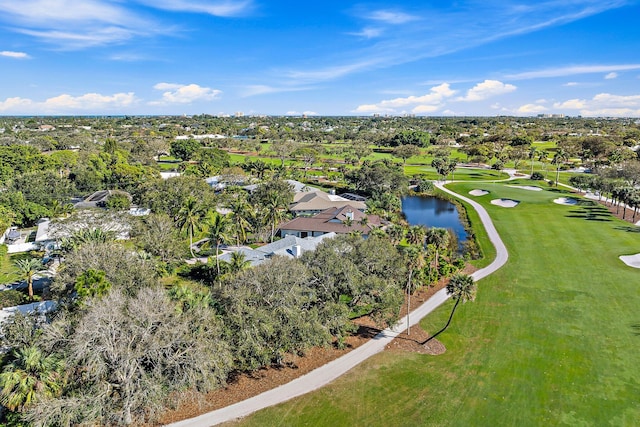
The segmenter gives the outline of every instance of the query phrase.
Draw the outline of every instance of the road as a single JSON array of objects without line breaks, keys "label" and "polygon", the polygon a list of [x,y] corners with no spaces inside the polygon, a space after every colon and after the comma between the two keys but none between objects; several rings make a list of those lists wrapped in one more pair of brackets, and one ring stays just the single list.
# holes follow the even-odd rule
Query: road
[{"label": "road", "polygon": [[[368,358],[380,352],[399,334],[406,329],[407,321],[406,316],[399,320],[393,328],[382,331],[367,343],[336,359],[288,383],[238,403],[192,418],[167,425],[170,427],[207,427],[246,416],[254,412],[286,401],[315,390],[326,385],[347,372]],[[476,209],[492,243],[496,249],[497,256],[490,265],[473,273],[472,277],[477,281],[494,272],[505,264],[508,258],[508,253],[487,212],[480,204],[468,198],[457,194],[445,188],[443,183],[437,182],[436,187],[463,200],[472,205]],[[410,314],[410,325],[413,326],[443,303],[450,297],[443,288]]]}]

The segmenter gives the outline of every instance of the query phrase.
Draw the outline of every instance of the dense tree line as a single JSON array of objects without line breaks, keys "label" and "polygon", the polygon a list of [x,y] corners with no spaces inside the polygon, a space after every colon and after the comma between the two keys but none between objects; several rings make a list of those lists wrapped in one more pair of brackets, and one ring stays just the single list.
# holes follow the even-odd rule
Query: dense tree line
[{"label": "dense tree line", "polygon": [[[31,421],[34,425],[63,425],[98,422],[109,425],[138,423],[156,417],[170,394],[191,389],[206,391],[222,386],[233,371],[249,371],[284,362],[287,353],[302,353],[313,345],[340,345],[353,328],[351,317],[368,313],[383,326],[396,319],[402,299],[404,270],[403,255],[384,236],[365,240],[358,236],[345,236],[325,242],[313,253],[308,253],[300,259],[274,258],[271,262],[212,283],[206,287],[175,285],[168,291],[159,286],[153,263],[108,239],[85,236],[85,241],[69,250],[53,290],[64,296],[61,307],[48,324],[37,323],[37,318],[16,317],[4,328],[5,342],[12,350],[7,356],[0,379],[0,402],[11,411],[10,419]],[[37,371],[25,365],[37,363]]]}]

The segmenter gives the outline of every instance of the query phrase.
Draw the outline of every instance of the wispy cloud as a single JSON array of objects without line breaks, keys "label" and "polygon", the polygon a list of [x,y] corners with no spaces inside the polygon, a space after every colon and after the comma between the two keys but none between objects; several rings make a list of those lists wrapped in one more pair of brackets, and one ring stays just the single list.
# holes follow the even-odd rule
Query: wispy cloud
[{"label": "wispy cloud", "polygon": [[313,89],[313,87],[305,86],[280,86],[258,85],[248,85],[242,90],[241,95],[243,97],[249,97],[253,96],[270,94],[288,92],[292,92],[303,91]]},{"label": "wispy cloud", "polygon": [[384,23],[397,25],[402,24],[413,21],[419,20],[420,16],[412,15],[400,11],[384,10],[377,10],[366,14],[364,17],[367,19]]},{"label": "wispy cloud", "polygon": [[603,73],[612,73],[621,71],[634,70],[640,69],[640,64],[614,64],[612,65],[579,65],[545,69],[541,70],[524,72],[505,76],[508,80],[521,80],[543,78],[563,77],[586,74]]},{"label": "wispy cloud", "polygon": [[164,91],[161,100],[148,102],[149,105],[187,104],[196,101],[210,101],[218,98],[222,91],[206,87],[202,87],[196,84],[190,84],[186,85],[182,84],[166,83],[158,83],[153,88],[157,90]]},{"label": "wispy cloud", "polygon": [[495,80],[486,80],[480,83],[479,83],[472,88],[468,90],[466,96],[458,98],[459,101],[481,101],[496,96],[512,92],[516,90],[516,86]]},{"label": "wispy cloud", "polygon": [[238,1],[224,0],[216,1],[194,0],[137,0],[130,2],[107,0],[25,0],[18,2],[14,0],[0,0],[0,22],[4,21],[6,27],[18,33],[25,34],[62,49],[75,50],[106,45],[119,44],[137,37],[145,37],[172,34],[176,31],[176,26],[171,23],[161,22],[149,13],[144,13],[135,3],[143,4],[152,8],[178,12],[202,13],[221,17],[244,16],[253,6],[252,0]]},{"label": "wispy cloud", "polygon": [[[316,82],[338,78],[376,68],[389,67],[422,59],[440,56],[514,36],[538,31],[544,28],[562,25],[626,5],[625,0],[574,0],[567,2],[538,2],[522,7],[522,3],[513,0],[481,2],[466,0],[460,0],[456,8],[436,9],[423,4],[409,13],[393,10],[368,10],[357,9],[354,16],[381,25],[393,26],[393,31],[385,31],[379,34],[375,45],[357,51],[345,52],[332,58],[315,59],[320,65],[314,69],[297,70],[288,74],[289,78],[300,78]],[[533,78],[537,75],[542,76],[544,72],[531,72],[506,76],[512,79]],[[478,25],[478,16],[482,16],[482,25]],[[351,34],[360,34],[360,30]]]},{"label": "wispy cloud", "polygon": [[172,11],[180,11],[196,13],[203,13],[215,16],[224,17],[233,17],[246,15],[254,6],[252,0],[239,1],[227,0],[219,1],[197,0],[138,0],[138,2],[154,8]]},{"label": "wispy cloud", "polygon": [[383,34],[383,30],[382,28],[370,27],[366,27],[361,30],[362,31],[354,32],[350,32],[346,34],[350,35],[360,37],[368,39],[379,37]]},{"label": "wispy cloud", "polygon": [[608,80],[615,79],[618,77],[618,73],[616,72],[610,72],[604,76],[604,79]]},{"label": "wispy cloud", "polygon": [[0,56],[18,59],[27,59],[31,57],[26,53],[22,52],[8,51],[0,51]]},{"label": "wispy cloud", "polygon": [[35,37],[43,41],[65,49],[77,49],[126,41],[136,36],[159,32],[159,26],[154,22],[141,16],[118,3],[101,0],[26,0],[19,2],[11,0],[0,0],[0,20],[5,21],[10,28],[17,32]]}]

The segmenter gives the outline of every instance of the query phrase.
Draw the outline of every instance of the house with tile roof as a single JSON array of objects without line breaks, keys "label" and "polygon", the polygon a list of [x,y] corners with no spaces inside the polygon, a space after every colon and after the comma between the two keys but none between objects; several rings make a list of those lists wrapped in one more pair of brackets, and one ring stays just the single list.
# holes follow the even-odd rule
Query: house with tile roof
[{"label": "house with tile roof", "polygon": [[330,208],[341,208],[349,206],[353,209],[363,212],[366,210],[366,204],[362,201],[349,200],[343,197],[330,194],[320,190],[302,192],[294,194],[294,199],[289,209],[295,217],[302,216],[310,216],[318,214]]},{"label": "house with tile roof", "polygon": [[368,236],[372,230],[382,226],[382,221],[378,215],[369,215],[349,204],[342,207],[331,207],[311,217],[299,216],[285,223],[280,226],[280,232],[282,236],[286,236],[291,235],[302,238],[310,236],[314,237],[329,233],[344,234],[354,232],[360,233],[364,236]]}]

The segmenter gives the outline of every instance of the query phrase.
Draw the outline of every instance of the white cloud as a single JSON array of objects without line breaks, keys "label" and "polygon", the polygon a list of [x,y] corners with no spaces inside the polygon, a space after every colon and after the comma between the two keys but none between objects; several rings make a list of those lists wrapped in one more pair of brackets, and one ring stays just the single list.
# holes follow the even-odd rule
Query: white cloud
[{"label": "white cloud", "polygon": [[472,88],[468,90],[466,96],[458,98],[459,101],[480,101],[496,96],[512,92],[516,90],[516,86],[510,84],[506,84],[496,80],[486,80],[477,84]]},{"label": "white cloud", "polygon": [[575,99],[571,99],[566,101],[554,103],[554,108],[563,109],[573,109],[578,110],[583,108],[587,105],[585,100]]},{"label": "white cloud", "polygon": [[604,79],[608,79],[606,80],[612,79],[616,79],[618,77],[618,73],[614,72],[610,72],[604,76]]},{"label": "white cloud", "polygon": [[351,112],[360,113],[382,113],[393,112],[393,110],[389,108],[384,108],[376,104],[363,104],[361,105],[360,105],[354,110]]},{"label": "white cloud", "polygon": [[111,95],[104,95],[96,93],[89,93],[78,96],[74,96],[67,94],[63,94],[49,98],[44,101],[39,102],[29,99],[16,97],[12,98],[8,98],[4,101],[0,102],[0,111],[4,111],[19,114],[59,114],[79,112],[86,113],[99,113],[107,111],[121,111],[136,104],[138,100],[132,92],[127,93],[118,93]]},{"label": "white cloud", "polygon": [[26,59],[31,57],[26,53],[22,52],[8,51],[0,51],[0,56],[18,59]]},{"label": "white cloud", "polygon": [[377,10],[379,11],[374,11],[369,14],[365,17],[371,20],[378,21],[389,24],[402,24],[420,19],[419,17],[402,12],[399,12],[387,10]]},{"label": "white cloud", "polygon": [[517,111],[518,113],[527,114],[536,114],[544,112],[548,110],[547,108],[541,105],[535,104],[525,104],[518,108]]},{"label": "white cloud", "polygon": [[0,111],[12,111],[23,112],[30,107],[33,103],[33,101],[29,99],[17,97],[11,97],[13,98],[8,98],[4,101],[0,101]]},{"label": "white cloud", "polygon": [[633,70],[640,69],[640,64],[616,64],[614,65],[589,65],[571,66],[554,68],[520,73],[508,75],[505,77],[514,80],[531,79],[542,78],[562,77],[583,74],[604,73],[609,73],[619,71]]},{"label": "white cloud", "polygon": [[439,108],[439,106],[433,105],[419,105],[417,106],[411,110],[413,114],[420,114],[431,113],[437,111]]},{"label": "white cloud", "polygon": [[640,116],[640,95],[616,95],[608,93],[601,93],[596,95],[591,99],[572,99],[562,102],[555,103],[553,108],[572,110],[578,110],[581,115],[586,116]]},{"label": "white cloud", "polygon": [[166,83],[162,82],[155,85],[153,89],[164,91],[161,100],[149,102],[150,105],[183,104],[187,104],[196,101],[209,101],[217,98],[223,91],[206,87],[202,87],[196,84],[183,85],[183,84]]},{"label": "white cloud", "polygon": [[564,86],[570,87],[577,86],[580,84],[577,82],[568,82],[563,85]]},{"label": "white cloud", "polygon": [[443,83],[430,89],[429,93],[421,96],[412,96],[396,98],[387,100],[383,100],[376,104],[366,104],[358,106],[354,111],[359,113],[388,112],[400,112],[397,110],[414,105],[413,112],[417,114],[436,111],[441,107],[444,101],[454,95],[456,91],[451,89],[449,83]]},{"label": "white cloud", "polygon": [[132,105],[136,102],[136,98],[133,92],[127,93],[118,93],[111,95],[104,95],[96,93],[89,93],[76,97],[66,94],[61,95],[47,99],[42,105],[47,110],[55,111],[78,110],[92,110],[96,111],[105,109],[115,109],[127,107]]}]

